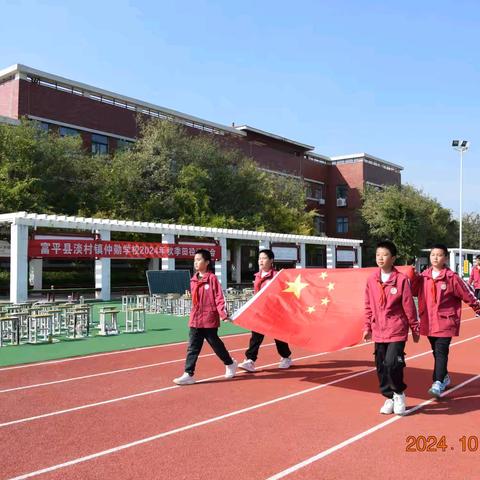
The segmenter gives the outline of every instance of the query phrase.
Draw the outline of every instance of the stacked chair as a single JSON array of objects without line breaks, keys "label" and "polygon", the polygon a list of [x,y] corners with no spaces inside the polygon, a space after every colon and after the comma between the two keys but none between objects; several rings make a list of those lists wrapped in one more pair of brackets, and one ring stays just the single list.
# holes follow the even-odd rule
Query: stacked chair
[{"label": "stacked chair", "polygon": [[58,341],[58,337],[63,336],[67,338],[78,339],[86,338],[89,334],[92,321],[92,309],[90,305],[71,302],[64,303],[46,302],[29,302],[20,304],[6,303],[0,305],[0,346],[13,345],[18,345],[22,343],[50,343]]}]

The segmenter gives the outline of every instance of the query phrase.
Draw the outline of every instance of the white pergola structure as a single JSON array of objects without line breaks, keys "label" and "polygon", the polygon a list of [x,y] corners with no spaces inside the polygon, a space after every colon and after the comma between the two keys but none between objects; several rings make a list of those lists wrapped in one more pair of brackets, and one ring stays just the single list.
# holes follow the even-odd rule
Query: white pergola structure
[{"label": "white pergola structure", "polygon": [[[215,263],[215,272],[221,283],[223,288],[227,288],[227,239],[258,241],[260,248],[270,248],[272,242],[299,245],[300,259],[296,264],[296,268],[304,268],[306,264],[306,244],[326,245],[327,268],[336,268],[336,246],[349,247],[357,250],[357,264],[361,267],[361,248],[362,240],[345,239],[324,237],[240,230],[231,229],[120,220],[90,218],[20,212],[0,214],[0,224],[10,224],[11,232],[10,291],[10,300],[16,303],[26,301],[28,296],[28,279],[29,261],[28,252],[29,228],[67,229],[89,231],[98,235],[99,239],[107,241],[111,239],[111,232],[128,232],[161,235],[162,243],[174,244],[176,235],[192,237],[210,237],[218,242],[221,248],[221,260]],[[95,260],[95,288],[99,290],[96,295],[100,300],[110,300],[111,293],[110,268],[111,258],[100,258]],[[175,258],[162,258],[162,270],[175,270]],[[34,260],[36,266],[41,274],[41,260]]]},{"label": "white pergola structure", "polygon": [[[463,264],[469,254],[475,258],[475,257],[480,254],[480,250],[460,248],[449,248],[449,264],[450,268],[456,272],[459,272],[458,264],[462,264],[463,275],[469,275],[471,271],[465,272]],[[461,253],[461,259],[459,256]]]}]

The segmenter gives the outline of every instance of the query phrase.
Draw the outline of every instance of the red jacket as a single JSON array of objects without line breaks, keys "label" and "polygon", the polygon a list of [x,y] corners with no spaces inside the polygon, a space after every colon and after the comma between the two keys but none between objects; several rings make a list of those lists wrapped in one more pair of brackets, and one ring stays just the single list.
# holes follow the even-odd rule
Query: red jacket
[{"label": "red jacket", "polygon": [[192,295],[192,309],[190,314],[189,327],[200,328],[218,328],[220,321],[228,317],[225,304],[225,300],[221,286],[216,276],[212,272],[208,272],[200,279],[196,273],[192,278],[190,283]]},{"label": "red jacket", "polygon": [[254,291],[255,295],[257,293],[270,282],[277,273],[277,271],[273,269],[272,268],[269,272],[262,277],[262,272],[260,271],[255,274],[254,279]]},{"label": "red jacket", "polygon": [[472,269],[470,274],[469,283],[473,285],[475,289],[480,289],[480,268],[479,268],[475,265]]},{"label": "red jacket", "polygon": [[364,327],[364,331],[372,332],[372,340],[379,343],[386,343],[407,340],[409,326],[413,333],[419,333],[419,323],[409,281],[405,275],[393,268],[389,278],[385,283],[381,283],[381,269],[376,270],[367,280],[365,296],[365,311],[366,319]]},{"label": "red jacket", "polygon": [[420,334],[437,337],[450,337],[459,335],[461,314],[461,308],[462,300],[466,303],[476,312],[480,311],[480,303],[475,297],[458,275],[447,267],[441,270],[439,276],[434,280],[432,276],[432,267],[430,267],[415,278],[413,287],[414,295],[418,297],[418,304],[420,319]]}]

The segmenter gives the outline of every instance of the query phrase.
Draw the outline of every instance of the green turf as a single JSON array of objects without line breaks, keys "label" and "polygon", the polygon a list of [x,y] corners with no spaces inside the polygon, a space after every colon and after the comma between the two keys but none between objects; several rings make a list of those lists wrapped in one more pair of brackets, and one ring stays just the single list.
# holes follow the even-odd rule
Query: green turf
[{"label": "green turf", "polygon": [[[120,350],[186,341],[188,337],[188,318],[169,315],[147,314],[146,318],[147,324],[145,333],[121,334],[114,336],[96,336],[97,329],[93,329],[89,338],[76,340],[62,339],[58,343],[48,344],[37,344],[10,345],[0,348],[0,366],[5,366],[65,358],[96,353]],[[245,332],[245,330],[232,324],[221,322],[219,336]],[[98,312],[100,307],[111,306],[121,307],[120,302],[108,302],[103,303],[94,303],[93,308],[93,318],[98,320]],[[120,330],[123,330],[125,316],[123,312],[119,314]]]}]

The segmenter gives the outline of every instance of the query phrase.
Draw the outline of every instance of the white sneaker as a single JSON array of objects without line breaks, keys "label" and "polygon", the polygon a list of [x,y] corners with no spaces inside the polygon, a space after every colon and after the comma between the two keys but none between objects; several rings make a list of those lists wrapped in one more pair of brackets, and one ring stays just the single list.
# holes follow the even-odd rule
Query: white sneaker
[{"label": "white sneaker", "polygon": [[445,388],[443,382],[439,381],[435,381],[432,385],[430,389],[428,391],[429,394],[437,398],[440,398]]},{"label": "white sneaker", "polygon": [[184,372],[181,376],[174,379],[173,382],[178,385],[189,385],[195,383],[195,378],[186,372]]},{"label": "white sneaker", "polygon": [[451,380],[448,374],[446,374],[443,381],[443,385],[444,389],[450,385],[451,384]]},{"label": "white sneaker", "polygon": [[239,364],[238,363],[238,367],[249,372],[255,372],[255,363],[253,360],[249,359],[245,359],[244,361]]},{"label": "white sneaker", "polygon": [[397,414],[398,415],[404,415],[406,411],[406,398],[404,393],[400,394],[394,393],[393,396],[393,413]]},{"label": "white sneaker", "polygon": [[287,369],[291,366],[292,362],[291,358],[281,358],[281,360],[278,366],[279,369]]},{"label": "white sneaker", "polygon": [[382,414],[392,414],[394,411],[394,403],[393,399],[386,398],[384,405],[381,407],[380,412]]},{"label": "white sneaker", "polygon": [[238,365],[237,361],[233,359],[233,363],[229,365],[226,365],[225,378],[233,378],[235,375]]}]

